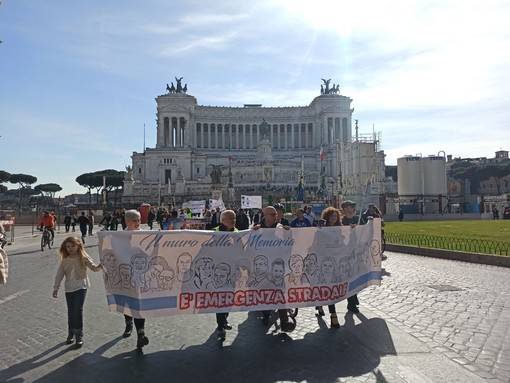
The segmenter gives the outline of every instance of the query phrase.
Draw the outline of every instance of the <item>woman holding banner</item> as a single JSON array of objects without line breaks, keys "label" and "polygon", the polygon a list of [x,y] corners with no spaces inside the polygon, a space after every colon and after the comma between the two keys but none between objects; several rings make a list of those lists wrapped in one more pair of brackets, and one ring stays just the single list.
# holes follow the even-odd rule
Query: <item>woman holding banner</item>
[{"label": "woman holding banner", "polygon": [[[322,213],[321,219],[325,221],[325,226],[342,226],[342,215],[340,211],[332,206],[325,209]],[[336,267],[334,267],[334,260],[327,257],[321,264],[319,279],[319,282],[326,283],[330,283],[334,281],[329,280],[325,280],[327,275],[331,274],[334,278],[336,275]],[[340,327],[337,316],[335,304],[327,305],[330,314],[331,328],[338,328]],[[319,316],[324,316],[325,314],[321,305],[316,307]],[[326,262],[329,258],[331,262]],[[331,269],[329,263],[332,262]],[[330,269],[332,272],[328,272]]]}]

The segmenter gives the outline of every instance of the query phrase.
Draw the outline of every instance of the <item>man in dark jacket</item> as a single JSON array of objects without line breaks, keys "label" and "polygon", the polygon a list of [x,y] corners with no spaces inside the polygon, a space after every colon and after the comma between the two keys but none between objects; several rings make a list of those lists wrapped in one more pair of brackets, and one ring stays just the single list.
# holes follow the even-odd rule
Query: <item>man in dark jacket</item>
[{"label": "man in dark jacket", "polygon": [[235,225],[238,230],[245,230],[249,228],[249,219],[243,209],[239,209],[239,210],[236,215],[236,221]]},{"label": "man in dark jacket", "polygon": [[212,214],[211,220],[211,224],[213,228],[219,226],[221,222],[220,221],[220,214],[221,216],[220,208],[218,207],[216,207],[216,211]]},{"label": "man in dark jacket", "polygon": [[276,204],[272,206],[276,209],[278,215],[277,216],[277,222],[283,225],[284,226],[290,226],[289,220],[284,217],[285,210],[285,206],[284,205],[280,203],[276,203]]},{"label": "man in dark jacket", "polygon": [[258,209],[256,213],[253,217],[253,224],[255,225],[261,223],[261,222],[263,215],[262,210],[260,209]]}]

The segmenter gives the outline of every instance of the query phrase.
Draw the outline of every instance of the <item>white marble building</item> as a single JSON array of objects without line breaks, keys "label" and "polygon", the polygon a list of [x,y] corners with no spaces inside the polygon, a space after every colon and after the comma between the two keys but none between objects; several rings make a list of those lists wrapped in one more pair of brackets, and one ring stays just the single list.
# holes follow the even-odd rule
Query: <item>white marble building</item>
[{"label": "white marble building", "polygon": [[[124,185],[123,203],[179,203],[186,200],[216,197],[220,194],[227,200],[229,180],[236,193],[235,202],[241,194],[288,196],[294,197],[302,172],[306,193],[314,194],[322,186],[326,185],[326,192],[330,194],[337,190],[342,148],[352,143],[352,98],[341,95],[338,88],[330,89],[327,85],[319,96],[315,97],[308,106],[286,107],[267,107],[256,104],[248,104],[243,107],[220,107],[199,105],[196,98],[182,91],[176,92],[167,87],[168,93],[157,97],[157,140],[155,148],[148,148],[142,153],[133,152],[132,159]],[[321,144],[324,149],[324,159],[320,160]]]}]

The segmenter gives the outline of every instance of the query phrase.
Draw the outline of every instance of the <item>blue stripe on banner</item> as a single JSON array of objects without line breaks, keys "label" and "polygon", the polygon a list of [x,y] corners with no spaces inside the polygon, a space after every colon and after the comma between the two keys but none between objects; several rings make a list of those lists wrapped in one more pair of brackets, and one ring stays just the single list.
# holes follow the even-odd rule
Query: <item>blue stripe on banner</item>
[{"label": "blue stripe on banner", "polygon": [[116,305],[122,307],[126,307],[138,311],[144,311],[161,309],[176,308],[177,306],[177,296],[166,297],[148,298],[140,299],[122,295],[116,294],[107,294],[107,301],[109,305]]},{"label": "blue stripe on banner", "polygon": [[349,283],[349,291],[351,291],[359,287],[360,286],[365,284],[372,280],[381,280],[381,271],[373,271],[368,273],[367,273],[359,277],[355,280]]}]

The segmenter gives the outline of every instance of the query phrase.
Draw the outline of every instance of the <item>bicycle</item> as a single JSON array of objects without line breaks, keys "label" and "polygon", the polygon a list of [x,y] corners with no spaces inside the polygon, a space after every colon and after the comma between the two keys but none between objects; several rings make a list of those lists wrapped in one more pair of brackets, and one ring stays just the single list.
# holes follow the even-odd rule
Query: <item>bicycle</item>
[{"label": "bicycle", "polygon": [[53,239],[51,238],[51,234],[50,230],[47,229],[49,228],[44,228],[42,233],[41,240],[41,251],[44,251],[47,246],[49,250],[50,249],[53,244]]},{"label": "bicycle", "polygon": [[0,248],[2,248],[3,249],[7,243],[6,235],[4,233],[0,233]]}]

